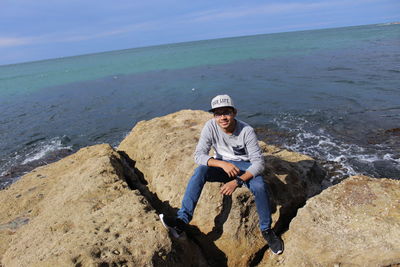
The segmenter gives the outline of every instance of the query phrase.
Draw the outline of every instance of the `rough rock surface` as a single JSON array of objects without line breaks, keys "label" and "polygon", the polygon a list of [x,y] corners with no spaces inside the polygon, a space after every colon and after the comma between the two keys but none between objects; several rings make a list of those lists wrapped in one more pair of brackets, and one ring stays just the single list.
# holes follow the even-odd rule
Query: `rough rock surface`
[{"label": "rough rock surface", "polygon": [[36,169],[5,190],[0,191],[0,266],[219,266],[395,266],[399,265],[400,198],[399,181],[361,177],[354,177],[326,190],[321,193],[321,181],[324,175],[312,158],[261,143],[266,162],[265,179],[269,186],[271,195],[274,227],[280,233],[284,233],[285,251],[283,255],[277,256],[271,254],[258,229],[258,219],[252,194],[245,188],[236,189],[232,197],[224,197],[219,193],[220,183],[207,183],[201,197],[186,238],[179,240],[172,238],[162,226],[157,214],[161,213],[174,214],[180,206],[187,182],[196,166],[193,160],[193,154],[203,124],[212,117],[206,112],[185,110],[162,117],[138,123],[116,151],[108,145],[98,145],[82,149],[78,152],[55,163]]},{"label": "rough rock surface", "polygon": [[[209,113],[202,111],[183,110],[166,116],[146,121],[139,122],[121,144],[118,149],[125,152],[135,163],[135,167],[142,172],[150,190],[156,193],[158,198],[166,204],[161,207],[162,213],[175,214],[180,205],[188,181],[196,166],[193,160],[193,153],[204,123],[212,117]],[[224,197],[219,193],[220,183],[207,183],[200,198],[194,217],[191,223],[193,232],[189,232],[190,238],[200,245],[210,258],[214,258],[216,266],[245,266],[258,264],[267,248],[258,227],[258,217],[255,207],[254,198],[247,188],[243,188],[236,190],[232,197]],[[265,177],[270,188],[273,205],[275,228],[278,232],[285,230],[299,207],[305,204],[306,199],[320,192],[321,188],[320,184],[324,174],[320,172],[313,159],[306,156],[269,146],[260,141],[268,167],[265,172]]]},{"label": "rough rock surface", "polygon": [[[186,266],[194,262],[202,266],[203,257],[197,246],[189,241],[173,242],[163,228],[154,209],[147,199],[151,194],[145,186],[141,185],[134,173],[123,165],[124,159],[108,145],[99,145],[85,148],[74,154],[55,163],[37,169],[26,175],[10,187],[0,192],[0,266],[17,266]],[[131,190],[126,181],[130,182]],[[181,253],[184,249],[188,253]]]},{"label": "rough rock surface", "polygon": [[306,205],[298,211],[297,215],[290,224],[290,229],[285,235],[285,253],[281,256],[263,260],[260,266],[392,266],[400,266],[400,180],[376,179],[363,176],[355,176],[345,180],[339,184],[325,190],[320,194],[308,200]]}]

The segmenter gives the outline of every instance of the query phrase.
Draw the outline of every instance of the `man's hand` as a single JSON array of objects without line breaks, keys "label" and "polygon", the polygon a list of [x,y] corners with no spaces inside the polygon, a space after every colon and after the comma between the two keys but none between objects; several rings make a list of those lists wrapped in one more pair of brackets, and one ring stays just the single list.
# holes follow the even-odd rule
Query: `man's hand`
[{"label": "man's hand", "polygon": [[240,174],[240,169],[233,164],[229,162],[221,161],[221,163],[220,164],[222,169],[227,173],[229,177],[234,177]]},{"label": "man's hand", "polygon": [[225,184],[221,187],[220,193],[224,195],[232,195],[232,194],[238,186],[236,180],[233,180]]},{"label": "man's hand", "polygon": [[217,167],[221,168],[227,173],[229,177],[234,177],[240,174],[240,169],[233,164],[232,163],[220,160],[215,160],[217,159],[210,158],[207,163],[208,166]]}]

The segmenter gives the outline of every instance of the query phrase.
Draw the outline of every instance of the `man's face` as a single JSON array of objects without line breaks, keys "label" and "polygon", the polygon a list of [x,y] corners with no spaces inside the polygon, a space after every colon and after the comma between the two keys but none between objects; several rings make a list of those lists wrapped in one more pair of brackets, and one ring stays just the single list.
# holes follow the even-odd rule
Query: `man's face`
[{"label": "man's face", "polygon": [[226,107],[221,107],[223,108],[218,108],[214,110],[214,117],[217,123],[222,129],[227,130],[233,130],[231,129],[234,125],[235,120],[234,119],[236,115],[236,110],[232,109],[234,108]]}]

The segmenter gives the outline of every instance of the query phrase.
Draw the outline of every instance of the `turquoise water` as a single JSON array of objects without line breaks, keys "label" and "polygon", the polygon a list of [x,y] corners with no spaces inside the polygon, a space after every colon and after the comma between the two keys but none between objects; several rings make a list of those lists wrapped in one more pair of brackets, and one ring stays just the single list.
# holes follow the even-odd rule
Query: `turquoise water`
[{"label": "turquoise water", "polygon": [[321,50],[332,50],[362,45],[365,41],[398,38],[399,34],[398,25],[386,26],[370,26],[363,26],[334,29],[282,33],[210,40],[148,47],[79,56],[11,65],[0,66],[0,96],[4,97],[34,92],[40,89],[74,82],[87,81],[118,74],[133,74],[151,71],[180,69],[199,66],[223,64],[248,59],[264,59],[280,57],[286,57],[311,54]]},{"label": "turquoise water", "polygon": [[400,25],[368,25],[355,27],[261,35],[183,43],[132,49],[20,64],[0,66],[0,183],[6,184],[35,167],[56,160],[84,146],[105,142],[117,145],[138,121],[164,115],[184,108],[199,109],[208,109],[209,101],[215,94],[227,93],[234,97],[239,109],[239,118],[249,122],[260,129],[260,137],[265,138],[270,142],[319,158],[332,174],[329,179],[333,181],[352,174],[361,173],[377,177],[400,177],[400,133]]}]

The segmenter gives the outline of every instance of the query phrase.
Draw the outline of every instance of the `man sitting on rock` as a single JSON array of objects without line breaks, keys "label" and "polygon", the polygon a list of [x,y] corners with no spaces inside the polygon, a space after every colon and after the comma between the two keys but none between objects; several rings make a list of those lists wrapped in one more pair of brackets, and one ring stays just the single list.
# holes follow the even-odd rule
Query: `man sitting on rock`
[{"label": "man sitting on rock", "polygon": [[[196,169],[187,186],[182,202],[182,207],[178,212],[176,217],[167,217],[160,213],[160,218],[163,224],[171,233],[174,237],[178,238],[182,235],[186,225],[191,221],[197,203],[205,183],[208,182],[224,182],[220,192],[225,195],[231,195],[236,189],[244,184],[249,188],[254,195],[257,210],[259,217],[259,224],[263,236],[267,241],[273,253],[278,254],[282,253],[283,249],[283,244],[281,240],[274,232],[271,228],[271,216],[267,186],[261,175],[264,169],[264,160],[253,128],[247,124],[239,120],[235,119],[237,112],[230,96],[226,95],[219,95],[212,99],[210,112],[214,113],[214,119],[211,119],[207,122],[202,130],[200,138],[195,151],[195,162],[199,165]],[[215,157],[208,156],[212,146],[215,152]]]}]

